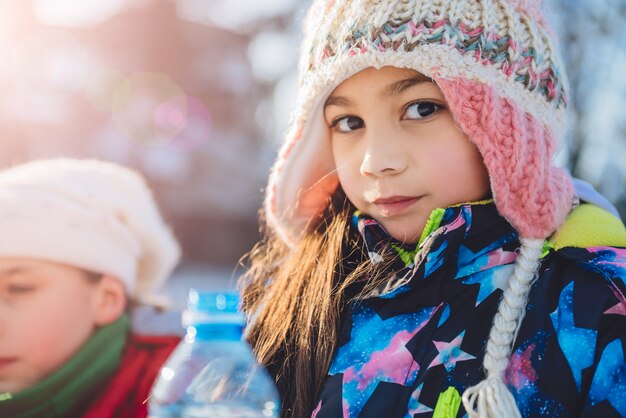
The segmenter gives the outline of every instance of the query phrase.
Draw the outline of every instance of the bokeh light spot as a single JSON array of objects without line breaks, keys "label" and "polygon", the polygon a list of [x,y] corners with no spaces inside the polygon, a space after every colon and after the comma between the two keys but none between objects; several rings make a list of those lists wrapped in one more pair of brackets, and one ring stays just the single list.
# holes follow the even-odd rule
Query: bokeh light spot
[{"label": "bokeh light spot", "polygon": [[23,90],[46,92],[69,92],[77,90],[83,86],[90,69],[93,65],[93,61],[86,50],[73,38],[67,34],[56,32],[47,33],[41,32],[22,39],[16,43],[12,51],[11,64],[11,74],[14,85],[18,86]]},{"label": "bokeh light spot", "polygon": [[287,34],[273,31],[267,31],[259,34],[253,39],[248,48],[248,55],[255,78],[262,81],[273,82],[277,80],[291,69],[297,60],[297,53],[298,47],[292,43],[292,39]]},{"label": "bokeh light spot", "polygon": [[122,11],[129,1],[127,0],[33,0],[33,8],[35,15],[40,22],[48,25],[70,27],[87,27],[96,25],[105,21]]},{"label": "bokeh light spot", "polygon": [[179,114],[186,115],[187,107],[187,99],[182,89],[169,77],[163,73],[143,72],[137,72],[118,85],[113,94],[112,118],[117,127],[135,141],[146,143],[165,143],[175,138],[185,125]]},{"label": "bokeh light spot", "polygon": [[246,32],[254,28],[254,23],[259,20],[273,17],[288,13],[298,5],[298,0],[240,0],[236,1],[228,0],[211,0],[211,7],[207,7],[207,2],[204,0],[178,0],[176,4],[179,17],[185,20],[218,26],[236,32]]},{"label": "bokeh light spot", "polygon": [[90,75],[85,84],[83,92],[88,100],[96,109],[109,112],[113,110],[113,96],[116,89],[119,86],[124,82],[125,76],[119,71],[111,69],[100,69]]},{"label": "bokeh light spot", "polygon": [[170,143],[170,146],[180,151],[191,151],[199,149],[209,141],[211,135],[212,121],[211,113],[200,99],[193,97],[187,97],[186,104],[186,113],[184,116],[185,125],[177,134]]},{"label": "bokeh light spot", "polygon": [[181,130],[185,127],[187,120],[186,121],[185,109],[180,105],[182,104],[175,101],[170,101],[159,104],[154,113],[155,122],[158,126],[166,130]]}]

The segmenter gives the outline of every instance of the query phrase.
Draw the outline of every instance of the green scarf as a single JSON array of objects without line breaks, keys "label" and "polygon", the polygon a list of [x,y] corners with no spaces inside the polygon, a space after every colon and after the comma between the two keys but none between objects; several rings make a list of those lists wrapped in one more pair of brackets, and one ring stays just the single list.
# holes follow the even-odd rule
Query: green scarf
[{"label": "green scarf", "polygon": [[114,323],[97,330],[84,346],[66,363],[59,369],[44,380],[33,386],[13,394],[9,393],[0,394],[0,416],[15,418],[62,418],[80,416],[106,383],[109,378],[115,373],[120,363],[129,328],[129,317],[124,315]]}]

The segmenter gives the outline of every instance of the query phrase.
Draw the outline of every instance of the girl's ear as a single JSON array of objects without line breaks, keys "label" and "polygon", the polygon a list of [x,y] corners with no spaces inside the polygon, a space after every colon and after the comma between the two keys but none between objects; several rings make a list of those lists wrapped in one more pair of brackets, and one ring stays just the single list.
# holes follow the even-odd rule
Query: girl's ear
[{"label": "girl's ear", "polygon": [[109,275],[104,274],[97,284],[97,288],[93,306],[94,310],[94,323],[98,326],[102,326],[110,324],[114,322],[125,312],[127,299],[124,285],[121,281]]}]

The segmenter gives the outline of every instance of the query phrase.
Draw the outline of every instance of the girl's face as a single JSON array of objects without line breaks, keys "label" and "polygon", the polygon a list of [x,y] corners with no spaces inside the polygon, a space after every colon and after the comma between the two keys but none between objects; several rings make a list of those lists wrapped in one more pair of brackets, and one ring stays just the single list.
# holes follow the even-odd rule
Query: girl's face
[{"label": "girl's face", "polygon": [[99,322],[102,307],[101,298],[101,284],[90,283],[82,270],[68,266],[31,259],[0,258],[0,393],[9,392],[14,393],[34,385],[57,369],[73,356],[91,336]]},{"label": "girl's face", "polygon": [[416,71],[391,67],[379,69],[369,68],[347,79],[334,90],[325,105],[324,116],[330,129],[333,154],[340,183],[348,198],[358,209],[376,219],[395,239],[410,243],[418,241],[428,218],[434,209],[482,199],[489,193],[489,177],[479,152],[455,123],[441,91],[433,82]]}]

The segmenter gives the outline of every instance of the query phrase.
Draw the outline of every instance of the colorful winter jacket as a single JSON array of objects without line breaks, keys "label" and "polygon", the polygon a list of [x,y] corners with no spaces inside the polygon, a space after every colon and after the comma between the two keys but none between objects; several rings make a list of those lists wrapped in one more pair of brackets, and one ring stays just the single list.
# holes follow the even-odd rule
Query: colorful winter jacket
[{"label": "colorful winter jacket", "polygon": [[[395,274],[389,284],[374,294],[352,303],[341,327],[340,340],[312,418],[461,417],[466,414],[459,398],[464,390],[484,379],[483,359],[486,342],[505,285],[512,272],[519,244],[517,232],[498,213],[492,201],[453,207],[433,212],[418,248],[411,248],[393,241],[376,221],[363,215],[356,215],[356,222],[365,242],[370,259],[375,263],[389,246],[400,254],[400,261],[392,269]],[[537,279],[532,286],[526,311],[505,375],[505,383],[513,394],[523,417],[626,417],[626,248],[626,234],[622,222],[604,210],[591,205],[582,205],[573,211],[566,224],[546,245]]]}]

